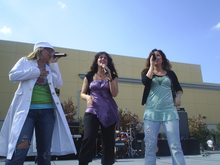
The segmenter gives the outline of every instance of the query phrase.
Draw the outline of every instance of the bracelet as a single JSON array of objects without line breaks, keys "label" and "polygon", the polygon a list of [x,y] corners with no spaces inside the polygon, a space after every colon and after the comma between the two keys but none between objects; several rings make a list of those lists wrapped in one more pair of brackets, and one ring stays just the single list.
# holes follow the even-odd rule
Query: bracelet
[{"label": "bracelet", "polygon": [[112,79],[110,79],[109,82],[112,82]]}]

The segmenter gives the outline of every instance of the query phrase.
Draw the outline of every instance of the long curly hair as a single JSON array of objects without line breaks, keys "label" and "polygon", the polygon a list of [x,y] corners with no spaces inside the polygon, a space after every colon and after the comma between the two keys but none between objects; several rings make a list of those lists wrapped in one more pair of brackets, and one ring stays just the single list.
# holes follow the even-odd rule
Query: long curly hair
[{"label": "long curly hair", "polygon": [[166,56],[163,52],[162,50],[153,49],[150,53],[146,61],[146,65],[144,69],[143,69],[141,73],[145,73],[149,70],[150,66],[150,57],[152,56],[152,52],[158,51],[161,55],[163,60],[163,69],[167,71],[167,70],[171,70],[172,67],[169,61],[166,57]]},{"label": "long curly hair", "polygon": [[114,75],[118,76],[117,73],[116,69],[115,69],[113,61],[109,54],[105,52],[100,52],[96,54],[94,58],[93,62],[90,68],[90,70],[91,71],[87,72],[93,75],[98,71],[98,66],[97,61],[99,57],[103,54],[106,55],[108,62],[107,67],[108,65],[108,67],[111,71],[111,75],[116,74]]}]

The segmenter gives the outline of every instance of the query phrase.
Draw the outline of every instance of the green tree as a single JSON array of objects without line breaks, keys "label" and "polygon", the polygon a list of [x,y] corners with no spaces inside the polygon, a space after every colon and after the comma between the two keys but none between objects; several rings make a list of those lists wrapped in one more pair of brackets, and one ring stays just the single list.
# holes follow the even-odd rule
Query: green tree
[{"label": "green tree", "polygon": [[[220,141],[220,124],[219,122],[216,126],[217,130],[218,131],[216,131],[212,129],[212,131],[213,135],[217,136],[217,137]],[[220,145],[220,142],[219,143]]]}]

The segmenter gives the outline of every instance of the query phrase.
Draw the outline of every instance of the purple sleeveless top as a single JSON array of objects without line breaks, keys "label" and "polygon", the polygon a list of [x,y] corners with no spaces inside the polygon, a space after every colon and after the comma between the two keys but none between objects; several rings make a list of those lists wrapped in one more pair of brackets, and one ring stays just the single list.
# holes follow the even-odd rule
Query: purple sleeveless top
[{"label": "purple sleeveless top", "polygon": [[99,120],[105,128],[106,127],[107,127],[115,123],[116,123],[117,130],[119,127],[119,122],[120,120],[118,111],[118,107],[110,92],[109,91],[109,83],[105,80],[94,80],[90,83],[89,87],[90,89],[90,95],[94,97],[93,104],[88,106],[87,104],[86,113],[91,113],[97,116]]}]

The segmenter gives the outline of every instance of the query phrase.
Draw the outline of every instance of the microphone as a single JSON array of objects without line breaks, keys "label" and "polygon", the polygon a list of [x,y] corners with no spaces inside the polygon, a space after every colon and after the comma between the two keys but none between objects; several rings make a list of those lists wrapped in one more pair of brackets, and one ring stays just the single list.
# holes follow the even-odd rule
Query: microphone
[{"label": "microphone", "polygon": [[[104,73],[107,74],[108,74],[108,71],[107,70],[103,68],[104,69]],[[102,64],[102,67],[106,66],[106,64]]]}]

